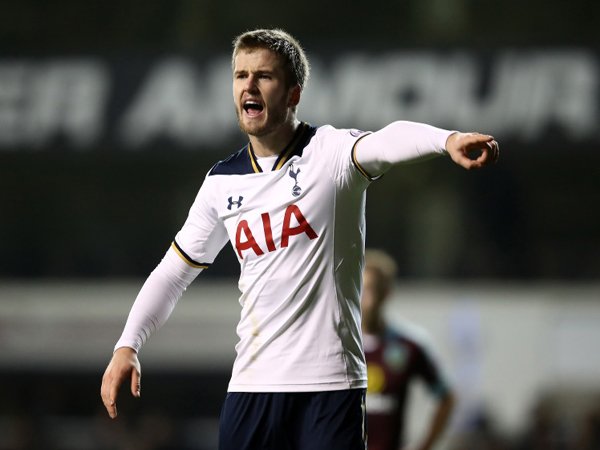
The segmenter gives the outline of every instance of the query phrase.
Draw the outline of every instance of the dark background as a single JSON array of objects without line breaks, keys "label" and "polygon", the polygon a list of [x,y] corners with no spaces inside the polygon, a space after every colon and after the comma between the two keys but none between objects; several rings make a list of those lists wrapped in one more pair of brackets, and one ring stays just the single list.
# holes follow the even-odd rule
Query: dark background
[{"label": "dark background", "polygon": [[[305,2],[289,5],[262,2],[132,1],[56,1],[4,1],[0,18],[0,52],[5,61],[73,57],[101,57],[112,61],[137,60],[171,54],[229,54],[231,39],[242,30],[262,26],[279,26],[296,35],[310,52],[323,56],[359,49],[428,50],[439,51],[464,49],[484,56],[505,49],[577,49],[596,52],[599,35],[596,24],[600,6],[590,1],[515,2],[414,0],[389,3]],[[591,280],[600,275],[600,237],[598,141],[570,141],[549,131],[546,138],[529,143],[497,135],[503,152],[499,165],[481,173],[465,174],[444,160],[397,170],[369,189],[367,245],[387,248],[401,264],[401,277],[453,279],[485,278]],[[230,146],[185,149],[160,144],[134,152],[118,150],[111,142],[100,141],[80,152],[55,139],[40,149],[25,145],[0,149],[0,278],[143,277],[152,269],[183,222],[206,171],[215,162],[244,144],[240,133],[229,136]],[[426,236],[406,225],[428,198],[450,189],[461,201],[461,232],[452,236],[456,246],[448,256],[441,247],[419,258],[419,243],[427,247]],[[230,249],[226,249],[206,276],[237,276],[237,266]],[[405,201],[393,211],[394,220],[388,220],[390,192]]]}]

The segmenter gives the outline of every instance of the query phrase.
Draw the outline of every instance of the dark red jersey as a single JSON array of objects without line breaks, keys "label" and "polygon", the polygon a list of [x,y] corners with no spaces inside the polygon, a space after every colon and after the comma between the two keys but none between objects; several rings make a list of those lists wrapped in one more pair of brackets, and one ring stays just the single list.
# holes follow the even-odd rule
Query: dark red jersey
[{"label": "dark red jersey", "polygon": [[442,396],[447,394],[448,388],[437,361],[418,334],[411,330],[387,328],[381,336],[364,335],[364,343],[368,375],[367,405],[368,423],[368,450],[398,450],[402,441],[404,428],[404,416],[409,385],[414,380],[421,379],[429,388],[433,395]]}]

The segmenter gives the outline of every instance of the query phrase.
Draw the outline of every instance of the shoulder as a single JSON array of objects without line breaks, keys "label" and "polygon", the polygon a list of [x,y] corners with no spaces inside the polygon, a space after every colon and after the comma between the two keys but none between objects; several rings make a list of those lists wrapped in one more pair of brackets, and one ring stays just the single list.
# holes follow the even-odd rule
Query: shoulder
[{"label": "shoulder", "polygon": [[[370,131],[364,131],[352,128],[348,129],[336,128],[330,125],[325,125],[318,128],[315,135],[316,145],[320,148],[320,153],[328,155],[335,160],[346,162],[351,161],[353,166],[357,166],[354,157],[354,149],[357,142],[365,136],[371,133]],[[363,171],[357,167],[361,172]]]},{"label": "shoulder", "polygon": [[363,136],[370,133],[370,132],[352,128],[337,128],[331,125],[323,125],[315,129],[316,131],[315,136],[317,139],[321,139],[329,141],[337,140],[341,142],[348,141],[354,141]]},{"label": "shoulder", "polygon": [[208,174],[209,177],[213,175],[239,175],[243,174],[254,173],[254,171],[251,158],[250,158],[248,146],[247,145],[242,148],[225,159],[218,161],[211,169]]},{"label": "shoulder", "polygon": [[330,125],[324,125],[316,129],[314,141],[314,145],[318,152],[319,158],[326,166],[330,167],[331,177],[345,186],[357,186],[362,193],[371,180],[357,164],[354,157],[354,150],[356,143],[370,132],[356,129],[336,128]]},{"label": "shoulder", "polygon": [[394,325],[387,328],[386,333],[389,339],[403,341],[420,350],[428,352],[432,347],[432,339],[430,334],[422,327],[407,321],[394,322]]}]

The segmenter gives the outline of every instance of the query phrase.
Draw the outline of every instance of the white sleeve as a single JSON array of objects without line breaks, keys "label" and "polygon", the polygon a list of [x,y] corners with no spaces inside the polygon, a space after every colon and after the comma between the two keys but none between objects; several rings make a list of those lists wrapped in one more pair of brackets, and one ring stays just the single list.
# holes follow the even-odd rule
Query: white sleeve
[{"label": "white sleeve", "polygon": [[376,132],[364,136],[356,143],[353,156],[361,169],[373,178],[380,176],[392,166],[398,164],[414,162],[423,160],[446,153],[445,146],[448,137],[455,132],[434,127],[426,124],[406,121],[396,121]]},{"label": "white sleeve", "polygon": [[227,242],[228,238],[227,230],[219,217],[215,206],[217,202],[216,197],[217,177],[207,175],[191,207],[186,221],[175,237],[173,248],[186,263],[194,267],[207,268],[211,264]]},{"label": "white sleeve", "polygon": [[188,286],[203,269],[190,266],[180,257],[172,245],[167,252],[164,257],[147,279],[140,291],[132,307],[122,334],[116,345],[115,350],[121,347],[130,347],[137,352],[152,333],[162,326],[167,320],[181,296]]}]

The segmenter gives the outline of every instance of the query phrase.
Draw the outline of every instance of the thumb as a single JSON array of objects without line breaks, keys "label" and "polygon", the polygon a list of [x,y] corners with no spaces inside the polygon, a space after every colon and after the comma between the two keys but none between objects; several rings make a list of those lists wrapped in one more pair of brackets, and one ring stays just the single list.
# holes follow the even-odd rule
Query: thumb
[{"label": "thumb", "polygon": [[132,371],[131,382],[131,392],[134,397],[140,397],[141,395],[141,374],[139,370],[134,368]]}]

